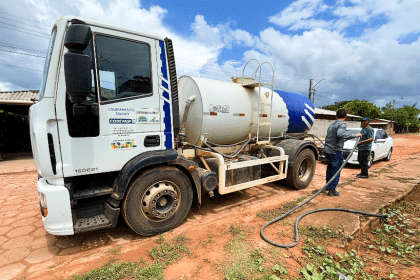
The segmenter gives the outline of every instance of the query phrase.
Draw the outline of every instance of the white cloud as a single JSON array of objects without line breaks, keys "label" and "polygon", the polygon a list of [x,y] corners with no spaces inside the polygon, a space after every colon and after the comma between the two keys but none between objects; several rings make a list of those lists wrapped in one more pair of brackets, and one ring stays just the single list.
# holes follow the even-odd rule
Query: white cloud
[{"label": "white cloud", "polygon": [[[252,58],[272,63],[275,68],[276,87],[284,90],[308,93],[309,78],[313,78],[315,82],[326,78],[317,87],[317,97],[324,98],[324,103],[355,97],[361,99],[368,98],[382,103],[401,94],[413,96],[420,85],[420,51],[420,40],[407,44],[398,44],[399,40],[410,34],[420,33],[420,22],[418,18],[420,7],[415,0],[337,0],[335,4],[326,4],[321,0],[297,0],[282,11],[268,18],[267,26],[256,35],[238,27],[232,18],[223,22],[210,23],[203,15],[194,14],[189,30],[178,31],[166,23],[166,18],[169,14],[168,10],[159,6],[145,7],[139,0],[78,0],[71,2],[60,2],[49,0],[25,0],[25,9],[21,8],[23,16],[36,19],[51,26],[57,17],[68,14],[86,17],[148,32],[171,38],[174,44],[178,75],[198,75],[210,78],[227,80],[242,73],[242,68],[245,62]],[[232,48],[234,53],[236,47],[242,54],[238,60],[223,57],[226,61],[220,61],[224,50]],[[15,87],[18,83],[13,79],[9,79],[7,87]],[[33,65],[21,63],[20,67],[37,69]],[[404,100],[416,100],[405,96]]]},{"label": "white cloud", "polygon": [[0,82],[0,92],[11,91],[11,88],[12,84],[8,82]]},{"label": "white cloud", "polygon": [[299,0],[294,2],[288,7],[279,13],[269,18],[270,22],[282,27],[289,27],[290,30],[306,29],[319,28],[327,28],[332,24],[324,20],[315,20],[314,17],[320,13],[326,11],[328,8],[328,6],[324,4],[322,0]]}]

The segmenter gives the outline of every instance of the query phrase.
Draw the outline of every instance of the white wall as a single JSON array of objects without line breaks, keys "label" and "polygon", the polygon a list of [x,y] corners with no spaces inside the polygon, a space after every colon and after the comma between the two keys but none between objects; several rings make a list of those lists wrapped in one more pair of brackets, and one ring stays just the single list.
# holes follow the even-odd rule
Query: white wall
[{"label": "white wall", "polygon": [[[329,125],[330,125],[336,120],[331,120],[315,119],[315,120],[314,124],[312,128],[308,133],[313,134],[321,138],[325,138]],[[345,121],[345,124],[346,122],[348,128],[360,128],[361,126],[361,122],[359,121]]]}]

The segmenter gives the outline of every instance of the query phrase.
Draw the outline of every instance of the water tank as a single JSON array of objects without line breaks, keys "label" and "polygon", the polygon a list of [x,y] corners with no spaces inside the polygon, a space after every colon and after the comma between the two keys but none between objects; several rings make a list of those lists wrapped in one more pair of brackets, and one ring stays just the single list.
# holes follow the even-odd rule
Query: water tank
[{"label": "water tank", "polygon": [[[259,88],[244,88],[241,84],[213,80],[197,77],[183,76],[178,81],[178,89],[180,113],[180,124],[183,118],[186,102],[190,97],[195,96],[195,100],[190,107],[186,124],[186,141],[193,144],[199,144],[201,135],[205,134],[210,142],[221,144],[232,144],[246,139],[250,136],[256,137],[258,117],[260,117],[260,123],[266,123],[270,121],[271,88],[261,87],[260,96],[261,105],[260,114],[258,112],[258,102]],[[311,128],[314,120],[314,108],[312,102],[305,96],[301,94],[275,90],[273,98],[271,129],[271,136],[275,137],[285,133],[299,133],[307,131]],[[259,131],[259,137],[268,137],[270,126],[262,125]]]}]

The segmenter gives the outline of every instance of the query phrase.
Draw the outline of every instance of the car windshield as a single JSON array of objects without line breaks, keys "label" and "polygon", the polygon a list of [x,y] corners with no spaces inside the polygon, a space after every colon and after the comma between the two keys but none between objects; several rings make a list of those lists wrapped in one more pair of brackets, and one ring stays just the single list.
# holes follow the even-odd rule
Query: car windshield
[{"label": "car windshield", "polygon": [[359,134],[361,130],[346,130],[346,132],[351,133],[349,134],[356,135],[358,132]]}]

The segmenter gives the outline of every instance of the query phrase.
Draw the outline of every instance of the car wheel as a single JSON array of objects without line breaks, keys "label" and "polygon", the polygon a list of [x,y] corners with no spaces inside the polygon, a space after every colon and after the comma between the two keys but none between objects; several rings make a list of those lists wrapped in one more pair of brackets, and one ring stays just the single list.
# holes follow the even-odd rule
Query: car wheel
[{"label": "car wheel", "polygon": [[391,147],[385,159],[385,161],[390,161],[392,154],[392,149]]},{"label": "car wheel", "polygon": [[373,164],[374,157],[374,153],[372,152],[371,152],[368,157],[368,168],[370,168]]}]

